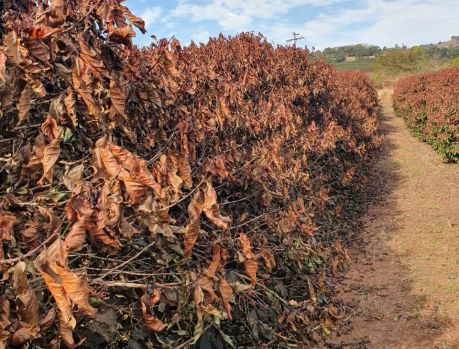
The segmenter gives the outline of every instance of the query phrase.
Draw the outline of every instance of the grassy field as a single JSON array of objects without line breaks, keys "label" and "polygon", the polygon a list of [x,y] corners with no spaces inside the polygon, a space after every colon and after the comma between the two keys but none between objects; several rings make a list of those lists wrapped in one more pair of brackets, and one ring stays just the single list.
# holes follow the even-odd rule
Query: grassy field
[{"label": "grassy field", "polygon": [[336,67],[338,71],[358,71],[371,73],[374,69],[372,60],[356,60],[358,61],[350,62],[345,62],[333,63]]}]

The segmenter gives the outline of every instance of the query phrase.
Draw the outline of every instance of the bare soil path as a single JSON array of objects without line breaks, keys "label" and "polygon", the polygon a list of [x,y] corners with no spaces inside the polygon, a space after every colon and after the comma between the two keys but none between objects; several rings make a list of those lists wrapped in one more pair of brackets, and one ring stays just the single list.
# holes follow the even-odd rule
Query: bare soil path
[{"label": "bare soil path", "polygon": [[376,172],[381,174],[380,180],[385,189],[382,198],[378,204],[371,206],[364,220],[365,230],[349,252],[353,264],[337,292],[348,306],[348,314],[351,326],[332,339],[335,348],[404,349],[448,349],[459,348],[459,165],[446,165],[430,147],[411,136],[401,120],[395,117],[391,105],[391,90],[382,90],[380,94],[384,107],[383,128],[386,137],[383,146],[383,154],[377,162]]}]

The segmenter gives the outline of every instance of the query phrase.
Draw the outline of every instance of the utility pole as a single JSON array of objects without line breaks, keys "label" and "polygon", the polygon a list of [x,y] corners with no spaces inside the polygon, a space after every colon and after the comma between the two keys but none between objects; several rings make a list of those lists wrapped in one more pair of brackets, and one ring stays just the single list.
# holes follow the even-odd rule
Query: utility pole
[{"label": "utility pole", "polygon": [[297,41],[303,40],[305,39],[304,36],[300,36],[301,34],[294,32],[292,33],[293,37],[293,38],[289,40],[286,41],[289,42],[293,42],[293,47],[297,48],[296,47]]}]

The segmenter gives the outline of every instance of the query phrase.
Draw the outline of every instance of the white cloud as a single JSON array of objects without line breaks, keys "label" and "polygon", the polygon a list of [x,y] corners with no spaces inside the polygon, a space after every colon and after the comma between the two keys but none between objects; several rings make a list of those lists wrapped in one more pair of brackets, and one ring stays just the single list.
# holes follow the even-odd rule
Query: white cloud
[{"label": "white cloud", "polygon": [[154,24],[158,22],[162,14],[162,10],[160,6],[155,6],[153,7],[149,7],[144,10],[141,14],[140,16],[145,22],[146,28],[151,28]]},{"label": "white cloud", "polygon": [[193,35],[193,39],[195,42],[196,43],[206,43],[208,42],[211,35],[209,31],[205,30],[201,30]]},{"label": "white cloud", "polygon": [[459,1],[455,0],[401,0],[397,1],[377,0],[362,1],[360,8],[339,10],[341,11],[323,12],[314,19],[297,25],[289,25],[282,23],[271,26],[266,32],[267,36],[275,41],[283,43],[292,31],[300,32],[306,37],[308,44],[320,48],[357,43],[369,43],[384,46],[393,46],[397,43],[410,46],[448,40],[451,35],[455,35],[458,29]]},{"label": "white cloud", "polygon": [[268,20],[276,18],[286,14],[292,9],[301,6],[323,6],[343,1],[341,0],[216,0],[208,1],[203,4],[195,4],[185,0],[179,2],[178,6],[171,14],[176,17],[191,17],[192,22],[206,21],[204,20],[216,21],[223,30],[229,30],[240,31],[249,30],[254,21],[258,19]]},{"label": "white cloud", "polygon": [[[261,32],[271,41],[282,44],[291,37],[293,31],[298,32],[306,37],[305,44],[319,48],[357,43],[369,43],[384,46],[392,46],[397,43],[410,45],[448,40],[451,35],[458,35],[459,0],[281,0],[178,0],[173,8],[165,13],[158,6],[146,8],[141,16],[146,21],[146,25],[152,29],[159,23],[169,31],[176,31],[179,38],[206,42],[208,37],[217,35],[219,31],[229,34],[245,31]],[[300,19],[300,14],[304,14],[304,20]]]}]

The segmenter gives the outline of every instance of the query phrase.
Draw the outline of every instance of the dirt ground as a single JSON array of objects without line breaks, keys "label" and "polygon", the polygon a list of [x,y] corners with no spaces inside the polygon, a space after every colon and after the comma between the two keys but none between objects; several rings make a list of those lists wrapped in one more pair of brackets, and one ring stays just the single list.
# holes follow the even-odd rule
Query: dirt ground
[{"label": "dirt ground", "polygon": [[338,295],[346,304],[346,317],[341,322],[350,324],[331,340],[334,348],[407,349],[448,349],[459,348],[459,166],[445,164],[429,146],[412,137],[401,119],[395,117],[391,105],[391,91],[387,89],[379,92],[384,106],[383,129],[385,136],[382,153],[376,165],[376,172],[381,174],[380,181],[384,188],[381,199],[378,204],[371,206],[364,220],[365,232],[357,237],[349,252],[353,265],[339,287]]}]

